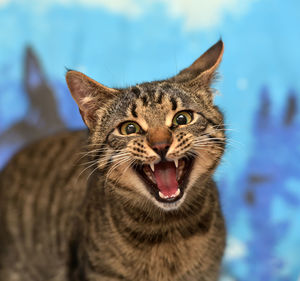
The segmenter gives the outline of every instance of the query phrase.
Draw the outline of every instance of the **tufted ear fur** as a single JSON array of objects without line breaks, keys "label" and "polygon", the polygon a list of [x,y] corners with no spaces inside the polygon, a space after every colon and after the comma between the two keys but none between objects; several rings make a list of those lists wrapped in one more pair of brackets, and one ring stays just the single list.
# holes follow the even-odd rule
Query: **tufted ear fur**
[{"label": "tufted ear fur", "polygon": [[221,61],[224,49],[224,45],[221,39],[218,42],[209,49],[202,55],[190,66],[181,71],[180,73],[171,79],[171,81],[182,83],[186,84],[187,86],[200,88],[202,86],[208,89],[215,75],[215,72]]},{"label": "tufted ear fur", "polygon": [[71,70],[67,72],[66,77],[67,84],[72,95],[78,106],[84,122],[91,129],[93,129],[96,118],[96,111],[108,101],[114,98],[119,92],[118,90],[107,87],[90,78],[82,73],[77,71]]}]

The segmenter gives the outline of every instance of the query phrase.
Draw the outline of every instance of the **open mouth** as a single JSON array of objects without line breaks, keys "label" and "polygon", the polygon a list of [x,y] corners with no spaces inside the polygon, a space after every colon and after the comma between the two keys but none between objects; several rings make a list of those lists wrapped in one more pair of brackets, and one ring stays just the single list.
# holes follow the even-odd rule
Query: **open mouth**
[{"label": "open mouth", "polygon": [[136,172],[142,179],[146,184],[150,193],[155,197],[157,201],[168,203],[172,203],[182,198],[193,163],[193,159],[178,159],[180,160],[170,161],[163,160],[156,164],[147,165],[148,164],[135,167]]}]

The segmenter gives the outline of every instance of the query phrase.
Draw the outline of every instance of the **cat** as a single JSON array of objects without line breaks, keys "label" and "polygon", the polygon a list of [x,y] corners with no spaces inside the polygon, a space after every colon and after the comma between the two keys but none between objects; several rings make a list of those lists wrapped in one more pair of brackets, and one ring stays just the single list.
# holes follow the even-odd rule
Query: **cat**
[{"label": "cat", "polygon": [[217,281],[226,238],[226,231],[213,174],[224,152],[226,140],[223,115],[213,101],[213,91],[210,86],[216,75],[216,70],[221,61],[224,48],[221,39],[188,67],[175,76],[166,80],[143,83],[124,89],[114,89],[105,86],[77,71],[69,70],[65,76],[70,91],[77,104],[88,131],[68,132],[49,137],[33,144],[14,156],[0,175],[0,250],[0,280],[11,281],[43,280],[61,281],[65,280],[112,281],[122,280],[131,281]]}]

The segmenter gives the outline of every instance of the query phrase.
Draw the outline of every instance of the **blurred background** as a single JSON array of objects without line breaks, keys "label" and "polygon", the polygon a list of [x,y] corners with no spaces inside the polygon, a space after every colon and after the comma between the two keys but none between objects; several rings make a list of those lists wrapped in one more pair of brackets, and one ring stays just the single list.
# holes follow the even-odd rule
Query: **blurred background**
[{"label": "blurred background", "polygon": [[124,87],[145,81],[170,77],[189,65],[222,36],[225,46],[225,53],[220,69],[220,81],[213,86],[220,91],[215,100],[225,113],[229,139],[228,150],[216,175],[228,227],[228,243],[223,265],[222,281],[244,280],[259,281],[300,281],[300,121],[299,117],[300,81],[300,1],[260,0],[106,0],[0,0],[0,168],[19,148],[36,139],[60,130],[84,128],[78,110],[67,89],[64,78],[66,67],[81,71],[109,87]]}]

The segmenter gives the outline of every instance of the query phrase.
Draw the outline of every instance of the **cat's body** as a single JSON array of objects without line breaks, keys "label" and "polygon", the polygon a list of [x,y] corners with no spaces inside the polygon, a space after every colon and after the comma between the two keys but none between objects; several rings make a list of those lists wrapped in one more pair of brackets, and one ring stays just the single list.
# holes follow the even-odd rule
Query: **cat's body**
[{"label": "cat's body", "polygon": [[211,93],[208,86],[223,53],[223,45],[220,41],[208,51],[189,68],[170,80],[147,83],[121,90],[110,89],[73,70],[67,74],[67,81],[74,98],[78,102],[83,118],[90,130],[90,136],[85,132],[71,132],[48,138],[32,145],[15,156],[0,175],[0,280],[11,281],[43,280],[62,281],[66,280],[113,281],[121,280],[134,281],[217,281],[225,243],[225,227],[219,204],[218,193],[211,176],[223,152],[225,140],[222,115],[212,102]]},{"label": "cat's body", "polygon": [[[0,280],[66,280],[67,268],[66,263],[68,259],[69,243],[74,219],[85,195],[86,177],[79,176],[82,170],[78,160],[81,156],[79,154],[80,148],[86,141],[87,132],[74,132],[48,138],[36,143],[32,144],[20,153],[18,153],[0,174],[1,190],[0,204],[1,208],[0,219],[1,224],[0,239]],[[41,167],[41,158],[48,164]],[[30,162],[30,165],[25,164]]]}]

